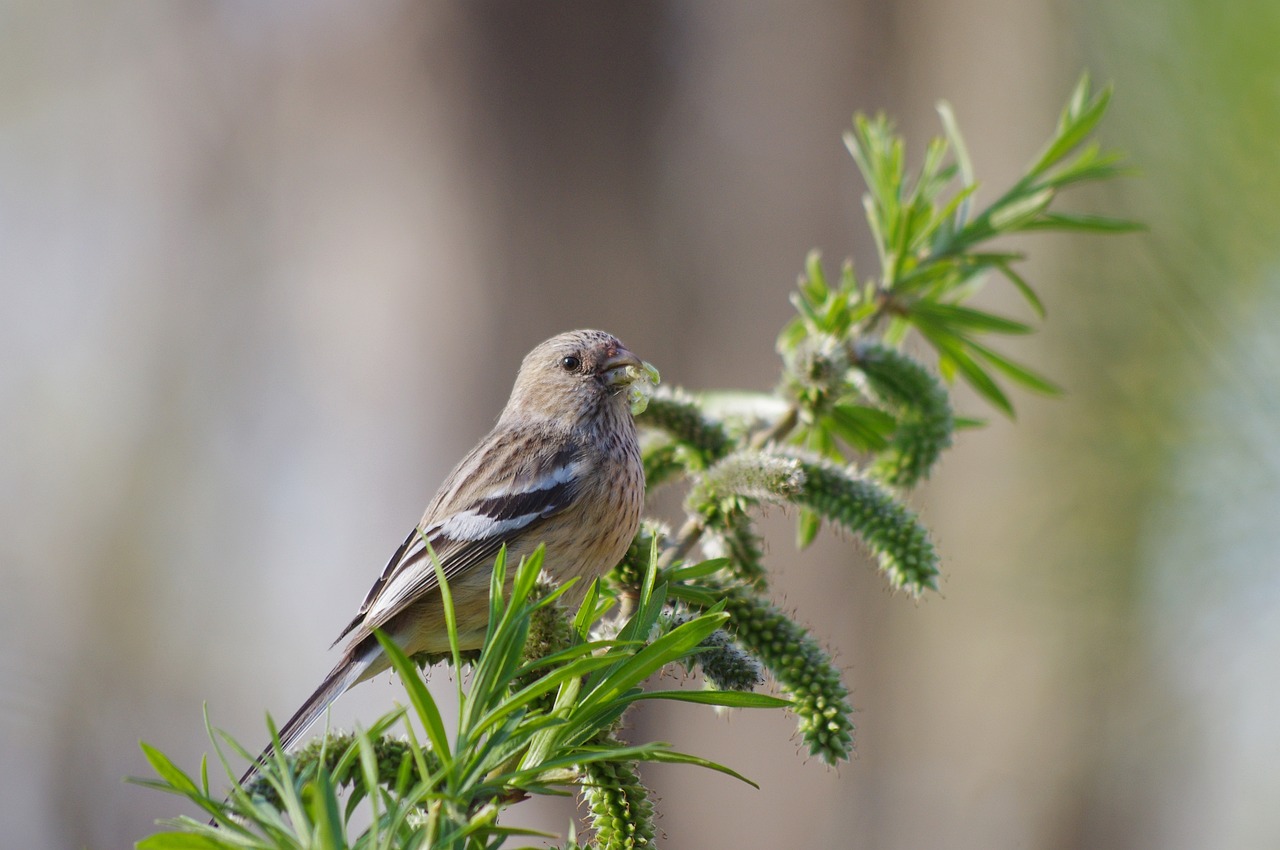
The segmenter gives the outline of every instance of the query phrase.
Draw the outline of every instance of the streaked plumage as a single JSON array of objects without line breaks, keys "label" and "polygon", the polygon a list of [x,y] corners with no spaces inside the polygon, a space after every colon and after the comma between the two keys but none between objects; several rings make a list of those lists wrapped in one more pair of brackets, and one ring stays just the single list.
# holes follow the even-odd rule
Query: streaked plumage
[{"label": "streaked plumage", "polygon": [[504,544],[512,564],[545,543],[547,568],[561,581],[581,576],[569,599],[580,598],[589,580],[616,566],[637,530],[644,492],[643,469],[629,401],[629,386],[643,363],[614,337],[599,331],[582,330],[561,334],[539,345],[524,358],[511,395],[495,427],[457,466],[445,480],[418,525],[400,546],[335,644],[345,641],[342,658],[316,691],[280,730],[281,743],[288,749],[342,692],[390,666],[372,632],[381,628],[408,653],[447,653],[449,646],[435,572],[427,556],[427,542],[439,558],[453,596],[462,648],[479,648],[487,625],[490,567]]}]

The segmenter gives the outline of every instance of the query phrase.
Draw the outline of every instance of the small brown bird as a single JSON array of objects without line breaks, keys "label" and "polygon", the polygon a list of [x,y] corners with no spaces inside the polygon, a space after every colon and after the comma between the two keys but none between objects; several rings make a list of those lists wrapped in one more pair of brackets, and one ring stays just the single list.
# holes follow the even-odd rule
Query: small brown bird
[{"label": "small brown bird", "polygon": [[[580,599],[589,581],[616,566],[637,531],[644,494],[644,475],[631,407],[632,382],[657,373],[611,335],[601,331],[578,330],[547,339],[524,358],[510,397],[494,429],[457,465],[433,498],[422,519],[397,550],[334,645],[346,640],[342,659],[278,733],[283,747],[290,748],[342,692],[390,667],[373,631],[380,628],[408,654],[450,651],[441,598],[427,543],[439,560],[453,596],[461,648],[479,649],[487,627],[491,566],[504,544],[511,564],[545,544],[545,567],[560,581],[581,577],[570,596]],[[242,785],[256,773],[257,762],[242,779]]]}]

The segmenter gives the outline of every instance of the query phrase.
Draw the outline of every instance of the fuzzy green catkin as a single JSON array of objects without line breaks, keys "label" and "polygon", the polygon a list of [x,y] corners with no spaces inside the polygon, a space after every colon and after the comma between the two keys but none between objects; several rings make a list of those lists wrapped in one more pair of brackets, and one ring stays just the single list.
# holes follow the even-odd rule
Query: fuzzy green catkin
[{"label": "fuzzy green catkin", "polygon": [[630,589],[638,588],[643,585],[649,565],[655,536],[660,543],[669,537],[669,530],[661,523],[646,519],[641,524],[626,553],[609,575],[609,580],[614,586]]},{"label": "fuzzy green catkin", "polygon": [[694,400],[683,394],[662,389],[654,392],[645,411],[637,420],[640,425],[665,431],[678,441],[694,450],[704,468],[725,455],[732,447],[732,442],[720,423],[706,417]]},{"label": "fuzzy green catkin", "polygon": [[[688,658],[685,663],[687,669],[700,668],[706,684],[717,690],[750,691],[763,683],[763,666],[759,660],[734,643],[732,636],[725,629],[717,629],[703,640],[696,653]],[[682,608],[677,608],[669,613],[669,630],[692,620],[696,615]]]},{"label": "fuzzy green catkin", "polygon": [[[565,648],[574,640],[574,632],[569,620],[570,616],[559,600],[539,608],[532,613],[529,632],[523,652],[523,661],[534,661]],[[544,571],[537,579],[528,597],[529,604],[534,604],[557,590],[560,586],[552,575]]]},{"label": "fuzzy green catkin", "polygon": [[[321,765],[332,775],[345,752],[358,740],[352,733],[331,733],[326,736],[313,739],[294,753],[286,755],[290,773],[295,776],[311,775]],[[406,740],[385,736],[372,740],[377,770],[377,783],[390,790],[394,787],[402,762],[413,757],[413,748]],[[282,804],[276,790],[261,772],[246,789],[252,797],[260,797],[277,809],[281,809]],[[357,760],[350,771],[341,776],[332,777],[338,784],[363,789],[364,775]],[[424,750],[423,754],[432,771],[439,767],[438,759],[430,751]],[[273,763],[268,762],[262,772],[274,770]]]},{"label": "fuzzy green catkin", "polygon": [[778,609],[746,588],[732,585],[711,583],[707,586],[716,598],[725,600],[725,609],[731,616],[726,626],[737,642],[763,662],[780,686],[793,700],[792,709],[798,719],[798,730],[810,753],[819,757],[828,764],[836,764],[849,758],[853,748],[852,708],[846,700],[848,690],[829,656],[806,631]]},{"label": "fuzzy green catkin", "polygon": [[955,425],[947,392],[939,380],[917,361],[901,352],[878,345],[867,344],[856,347],[855,366],[865,376],[870,393],[894,412],[898,423],[889,446],[878,458],[871,468],[871,474],[893,486],[909,488],[926,478],[943,451],[950,446]]},{"label": "fuzzy green catkin", "polygon": [[872,481],[857,476],[824,460],[811,458],[800,462],[805,475],[803,488],[794,500],[860,536],[877,558],[882,569],[896,588],[905,588],[915,596],[927,589],[936,589],[938,559],[928,533],[913,511]]},{"label": "fuzzy green catkin", "polygon": [[764,451],[742,450],[726,456],[705,472],[690,493],[688,504],[690,510],[710,519],[723,516],[730,516],[750,502],[761,501],[783,502],[795,497],[804,487],[803,469],[796,458]]},{"label": "fuzzy green catkin", "polygon": [[605,850],[631,850],[654,847],[653,808],[646,788],[641,784],[633,762],[594,762],[584,766],[581,781],[582,793],[589,806],[592,824],[595,834],[592,846]]},{"label": "fuzzy green catkin", "polygon": [[[533,662],[559,651],[571,645],[575,638],[575,633],[567,610],[558,601],[537,609],[531,614],[529,631],[521,655],[522,661],[526,663]],[[545,571],[538,579],[529,595],[529,602],[534,603],[558,589],[558,583]],[[514,678],[510,690],[515,693],[545,674],[546,670],[536,669]],[[555,692],[548,692],[534,706],[548,709],[554,702]]]},{"label": "fuzzy green catkin", "polygon": [[736,645],[726,630],[716,630],[703,641],[694,660],[700,669],[707,683],[718,690],[751,691],[763,682],[763,666],[757,658]]}]

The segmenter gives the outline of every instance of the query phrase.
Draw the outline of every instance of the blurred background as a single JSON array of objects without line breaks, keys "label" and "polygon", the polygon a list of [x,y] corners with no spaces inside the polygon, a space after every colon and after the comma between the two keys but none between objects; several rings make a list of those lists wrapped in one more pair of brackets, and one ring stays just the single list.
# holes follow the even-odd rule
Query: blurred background
[{"label": "blurred background", "polygon": [[[918,152],[939,129],[935,101],[953,103],[990,201],[1037,152],[1082,68],[1117,87],[1102,139],[1128,153],[1138,175],[1063,206],[1142,219],[1145,235],[1018,242],[1050,313],[1042,334],[1002,345],[1069,388],[1060,401],[1016,395],[1020,421],[964,433],[917,501],[946,559],[941,593],[918,603],[891,593],[849,542],[828,540],[797,558],[787,517],[770,519],[776,599],[814,629],[845,668],[858,720],[858,759],[834,772],[800,754],[790,718],[674,707],[638,713],[633,730],[730,764],[760,782],[760,791],[696,768],[648,769],[668,847],[1249,848],[1280,845],[1280,662],[1280,451],[1280,204],[1280,5],[1264,0],[1212,5],[1201,0],[674,2],[85,3],[9,0],[0,9],[0,844],[23,848],[128,847],[180,802],[120,780],[150,773],[136,743],[144,738],[193,771],[207,746],[200,708],[252,749],[264,741],[263,712],[287,716],[332,664],[326,648],[453,462],[493,423],[523,352],[548,335],[580,325],[611,329],[678,386],[770,389],[778,373],[772,340],[791,312],[786,297],[810,247],[875,271],[854,167],[839,138],[855,110],[891,112]],[[383,678],[340,700],[333,721],[346,727],[387,710],[401,691]],[[563,833],[573,809],[535,802],[516,807],[519,822]],[[1028,319],[1017,298],[993,286],[986,304]],[[991,415],[962,393],[963,413]]]}]

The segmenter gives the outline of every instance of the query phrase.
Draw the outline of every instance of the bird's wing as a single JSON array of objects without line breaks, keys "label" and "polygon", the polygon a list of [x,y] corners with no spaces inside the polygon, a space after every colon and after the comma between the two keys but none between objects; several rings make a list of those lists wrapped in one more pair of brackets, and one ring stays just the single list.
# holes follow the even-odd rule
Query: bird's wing
[{"label": "bird's wing", "polygon": [[[451,474],[419,526],[413,530],[397,550],[369,592],[358,613],[334,643],[353,633],[370,634],[439,584],[429,553],[434,552],[448,581],[477,566],[491,565],[500,549],[572,503],[578,492],[586,465],[577,445],[571,440],[554,441],[555,450],[547,450],[547,440],[529,439],[530,446],[490,439],[478,446]],[[512,469],[506,477],[484,473],[487,468]],[[490,481],[494,487],[467,488],[468,481]]]}]

